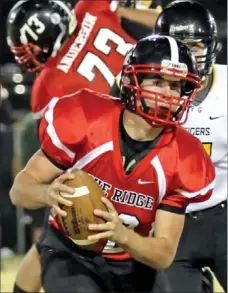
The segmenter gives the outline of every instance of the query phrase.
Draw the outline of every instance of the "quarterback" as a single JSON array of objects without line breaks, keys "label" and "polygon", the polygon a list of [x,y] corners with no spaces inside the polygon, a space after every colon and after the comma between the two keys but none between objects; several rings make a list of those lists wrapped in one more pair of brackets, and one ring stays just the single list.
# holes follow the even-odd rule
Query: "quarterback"
[{"label": "quarterback", "polygon": [[[213,190],[215,177],[213,164],[200,142],[180,126],[183,117],[188,111],[196,92],[200,85],[200,80],[197,75],[195,59],[189,49],[180,42],[170,37],[150,36],[139,41],[127,55],[123,67],[121,81],[121,94],[122,102],[104,94],[86,89],[78,91],[70,97],[63,98],[53,97],[41,121],[40,130],[41,149],[32,157],[25,168],[16,177],[10,193],[13,204],[27,208],[38,208],[46,205],[52,208],[46,233],[41,244],[40,249],[44,291],[55,292],[62,290],[69,292],[104,292],[139,291],[148,292],[152,289],[155,270],[167,268],[173,261],[184,224],[185,210],[188,204],[208,200]],[[105,191],[103,201],[109,212],[94,211],[95,215],[104,218],[107,222],[103,225],[89,225],[88,228],[98,232],[89,239],[109,238],[109,242],[101,255],[86,252],[72,242],[61,231],[56,214],[66,216],[59,204],[69,205],[72,203],[59,195],[60,190],[71,194],[75,191],[63,184],[64,179],[72,178],[72,173],[63,171],[75,168],[82,169],[95,177]]]}]

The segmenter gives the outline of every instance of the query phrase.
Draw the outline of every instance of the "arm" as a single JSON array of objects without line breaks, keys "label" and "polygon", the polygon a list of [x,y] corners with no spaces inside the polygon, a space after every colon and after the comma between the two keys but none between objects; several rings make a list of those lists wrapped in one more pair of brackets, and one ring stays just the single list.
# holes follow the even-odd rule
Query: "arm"
[{"label": "arm", "polygon": [[[203,201],[207,200],[211,195],[214,185],[214,179],[215,175],[213,165],[209,158],[204,151],[198,139],[197,142],[200,147],[199,153],[191,158],[191,163],[189,166],[182,164],[181,170],[189,170],[187,172],[180,172],[178,177],[173,182],[172,192],[165,195],[156,212],[155,225],[155,237],[142,237],[135,232],[127,228],[122,224],[117,212],[111,202],[105,198],[102,199],[108,210],[108,213],[100,210],[95,210],[94,214],[105,219],[107,223],[89,225],[89,229],[103,232],[89,237],[88,240],[95,240],[107,238],[115,242],[131,255],[134,259],[158,270],[167,268],[172,262],[175,256],[180,237],[182,233],[184,222],[185,207],[192,202]],[[184,177],[180,176],[184,173]],[[184,162],[186,165],[186,158]]]},{"label": "arm", "polygon": [[155,224],[155,229],[156,233],[154,237],[143,237],[138,234],[132,230],[126,228],[125,235],[125,239],[121,240],[124,242],[118,244],[135,259],[140,262],[145,264],[157,270],[162,270],[168,268],[171,264],[175,256],[180,237],[181,236],[184,224],[185,215],[181,214],[177,214],[161,210],[158,210],[156,215]]},{"label": "arm", "polygon": [[[15,179],[12,187],[10,191],[10,196],[11,200],[14,205],[19,206],[30,209],[34,209],[46,206],[56,207],[57,212],[61,214],[61,210],[58,206],[58,202],[66,205],[70,205],[71,203],[63,198],[59,195],[59,191],[64,191],[70,193],[74,190],[61,183],[69,178],[72,179],[73,174],[66,173],[60,176],[63,172],[62,170],[58,168],[49,161],[40,149],[34,155],[29,161],[24,169],[17,175]],[[53,200],[48,196],[52,193]],[[55,180],[53,185],[53,180]]]},{"label": "arm", "polygon": [[154,9],[141,9],[143,10],[131,8],[118,7],[118,17],[121,18],[123,18],[122,17],[141,24],[151,28],[154,28],[157,18],[160,13],[161,12]]},{"label": "arm", "polygon": [[[179,171],[177,178],[173,182],[173,190],[164,196],[156,211],[155,226],[155,236],[151,238],[142,237],[130,230],[125,231],[125,238],[119,240],[123,241],[119,243],[133,258],[157,269],[163,269],[168,267],[172,262],[175,256],[181,234],[184,226],[185,210],[188,205],[192,202],[199,202],[207,200],[210,197],[213,190],[215,174],[213,165],[209,157],[204,150],[201,144],[198,140],[195,140],[195,147],[194,149],[197,153],[189,157],[189,163],[186,159],[186,154],[179,153],[185,158],[181,162]],[[190,150],[192,155],[192,148]]]},{"label": "arm", "polygon": [[[74,175],[63,172],[74,164],[77,151],[77,146],[84,138],[86,131],[86,127],[83,127],[82,123],[85,119],[82,113],[79,102],[73,102],[75,97],[67,99],[62,99],[54,98],[49,104],[47,111],[43,116],[39,128],[39,137],[42,145],[42,149],[35,153],[33,157],[29,161],[24,169],[16,177],[12,188],[10,192],[10,196],[13,204],[27,208],[33,209],[42,207],[46,205],[54,208],[56,212],[64,216],[66,213],[59,208],[59,203],[70,206],[71,202],[61,197],[60,192],[64,192],[74,194],[74,189],[66,186],[63,182],[67,179],[73,179]],[[80,131],[76,131],[71,125],[76,125],[80,121]]]},{"label": "arm", "polygon": [[161,210],[157,210],[155,222],[155,230],[156,232],[154,237],[144,237],[129,229],[123,225],[112,203],[106,198],[102,198],[103,203],[105,204],[109,212],[105,212],[100,210],[94,210],[94,215],[104,218],[107,222],[104,224],[90,224],[88,229],[93,230],[104,231],[100,233],[87,238],[90,240],[96,240],[104,238],[107,238],[115,242],[131,255],[132,258],[149,266],[157,270],[163,270],[170,266],[175,256],[180,237],[183,229],[185,214],[178,214]]}]

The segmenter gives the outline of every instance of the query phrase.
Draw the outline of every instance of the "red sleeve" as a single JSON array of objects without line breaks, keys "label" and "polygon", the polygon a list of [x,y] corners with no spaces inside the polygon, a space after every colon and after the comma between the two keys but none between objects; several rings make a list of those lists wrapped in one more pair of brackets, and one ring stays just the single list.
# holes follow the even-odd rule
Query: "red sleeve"
[{"label": "red sleeve", "polygon": [[41,118],[45,111],[48,104],[52,98],[57,97],[61,97],[66,95],[71,94],[76,91],[76,86],[75,79],[69,74],[65,74],[55,68],[54,69],[52,65],[49,69],[49,67],[44,68],[40,74],[35,81],[32,89],[31,102],[31,107],[33,118],[37,120],[41,119]]},{"label": "red sleeve", "polygon": [[32,88],[31,97],[31,109],[33,117],[33,118],[37,120],[41,119],[42,116],[50,100],[50,99],[46,86],[41,77],[42,76],[38,76],[35,81]]},{"label": "red sleeve", "polygon": [[[47,109],[42,118],[39,129],[39,134],[41,145],[41,149],[50,160],[54,164],[58,167],[62,169],[68,169],[73,165],[77,158],[77,151],[80,146],[81,142],[86,138],[87,128],[87,123],[84,114],[83,110],[78,100],[80,92],[73,97],[67,98],[58,99],[60,98],[53,98],[49,104]],[[77,127],[75,130],[75,125]]]},{"label": "red sleeve", "polygon": [[74,10],[76,17],[80,16],[80,15],[84,14],[90,10],[91,10],[91,5],[95,5],[91,2],[93,1],[89,1],[79,0],[76,4]]},{"label": "red sleeve", "polygon": [[184,213],[186,208],[190,203],[199,202],[205,201],[209,199],[212,193],[214,187],[215,181],[215,172],[213,164],[210,158],[205,151],[202,144],[199,140],[194,138],[195,142],[194,146],[191,150],[191,152],[187,154],[185,150],[179,150],[179,161],[177,171],[174,182],[172,184],[171,192],[167,193],[161,202],[158,208],[164,209],[178,213]]},{"label": "red sleeve", "polygon": [[34,119],[38,120],[41,119],[41,118],[45,111],[48,104],[54,96],[55,97],[60,97],[66,94],[66,90],[63,90],[63,85],[61,81],[62,80],[61,75],[55,68],[44,68],[42,72],[40,74],[35,81],[32,89],[31,102],[31,108]]},{"label": "red sleeve", "polygon": [[99,11],[104,11],[104,10],[108,12],[109,11],[115,12],[117,7],[116,3],[118,3],[118,1],[114,0],[103,0],[98,3],[97,0],[86,1],[84,0],[79,0],[75,6],[74,10],[76,17],[80,17],[78,16],[83,15],[87,12],[92,13],[96,13]]}]

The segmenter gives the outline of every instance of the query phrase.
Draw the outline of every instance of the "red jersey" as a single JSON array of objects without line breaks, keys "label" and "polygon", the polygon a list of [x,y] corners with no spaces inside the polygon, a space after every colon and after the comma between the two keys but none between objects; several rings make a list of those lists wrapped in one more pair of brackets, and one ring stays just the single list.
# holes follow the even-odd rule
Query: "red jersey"
[{"label": "red jersey", "polygon": [[122,28],[112,1],[108,0],[100,1],[93,4],[93,1],[82,1],[77,2],[75,8],[75,12],[78,23],[74,33],[64,45],[60,52],[54,57],[49,58],[44,68],[35,81],[32,91],[31,104],[32,112],[35,119],[40,119],[47,105],[53,96],[61,96],[70,94],[82,88],[89,88],[104,93],[108,93],[114,82],[115,77],[121,70],[126,52],[130,49],[135,42]]},{"label": "red jersey", "polygon": [[[123,109],[120,103],[109,96],[84,89],[70,97],[62,99],[54,98],[50,103],[40,125],[40,138],[42,145],[42,149],[46,156],[59,167],[63,169],[75,168],[82,169],[92,175],[100,185],[104,192],[105,196],[111,200],[122,220],[142,236],[152,235],[156,209],[160,208],[177,213],[184,212],[186,207],[189,203],[207,200],[211,195],[215,177],[214,168],[200,141],[191,135],[181,127],[176,127],[175,131],[165,131],[161,136],[156,146],[138,163],[130,174],[126,175],[123,167],[119,139],[119,125],[120,115]],[[50,218],[51,224],[60,229],[57,218],[54,214]],[[113,243],[109,241],[110,245],[106,247],[106,253]],[[112,252],[116,250],[112,248]]]}]

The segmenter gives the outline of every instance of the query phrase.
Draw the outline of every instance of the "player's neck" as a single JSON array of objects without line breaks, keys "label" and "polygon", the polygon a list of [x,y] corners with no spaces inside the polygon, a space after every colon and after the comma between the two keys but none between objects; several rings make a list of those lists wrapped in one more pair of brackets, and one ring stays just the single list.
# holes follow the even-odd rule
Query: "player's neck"
[{"label": "player's neck", "polygon": [[155,128],[150,125],[141,117],[127,110],[124,111],[123,120],[123,124],[126,131],[131,138],[138,141],[151,141],[156,138],[163,129],[164,128]]}]

